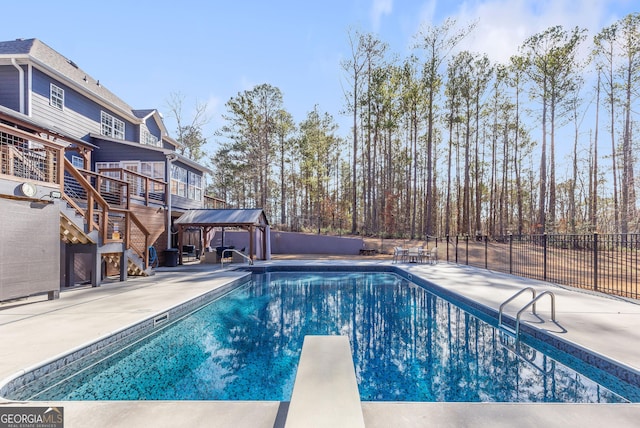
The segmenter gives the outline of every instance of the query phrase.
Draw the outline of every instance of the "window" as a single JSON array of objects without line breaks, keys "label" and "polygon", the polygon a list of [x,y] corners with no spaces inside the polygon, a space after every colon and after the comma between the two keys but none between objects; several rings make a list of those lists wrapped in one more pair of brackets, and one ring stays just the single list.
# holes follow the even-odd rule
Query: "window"
[{"label": "window", "polygon": [[101,111],[101,133],[104,135],[124,140],[125,136],[125,125],[123,121],[118,119],[103,111]]},{"label": "window", "polygon": [[202,200],[202,176],[196,174],[190,171],[188,174],[189,183],[188,181],[188,197],[193,200],[199,201]]},{"label": "window", "polygon": [[71,161],[73,166],[78,169],[84,169],[84,160],[82,157],[74,155],[71,156]]},{"label": "window", "polygon": [[[140,170],[141,174],[145,175],[158,180],[165,181],[165,162],[159,162],[142,161],[140,164]],[[149,183],[150,189],[148,191],[152,193],[163,194],[166,192],[165,185],[154,181]]]},{"label": "window", "polygon": [[178,166],[172,164],[171,171],[171,193],[180,196],[198,201],[202,200],[203,191],[202,186],[202,176]]},{"label": "window", "polygon": [[64,90],[52,83],[50,85],[50,105],[61,110],[63,109],[64,101]]},{"label": "window", "polygon": [[160,147],[160,143],[157,137],[149,132],[148,130],[144,129],[142,129],[140,142],[143,144],[155,146]]},{"label": "window", "polygon": [[[111,169],[120,168],[120,162],[95,162],[95,171],[107,177],[109,177],[120,180],[120,173],[117,171],[107,171],[101,172],[101,169]],[[108,192],[114,191],[114,183],[110,180],[106,180],[102,185],[104,186],[102,190]]]},{"label": "window", "polygon": [[156,162],[140,161],[140,170],[141,174],[157,179],[161,180],[165,179],[165,162]]},{"label": "window", "polygon": [[179,167],[175,165],[172,165],[171,170],[171,193],[178,196],[187,197],[187,182],[188,174],[186,169]]},{"label": "window", "polygon": [[[95,171],[100,173],[101,168],[102,169],[111,169],[120,168],[120,163],[118,162],[96,162],[95,165]],[[114,178],[120,178],[119,172],[115,171],[106,171],[101,173],[105,175]]]}]

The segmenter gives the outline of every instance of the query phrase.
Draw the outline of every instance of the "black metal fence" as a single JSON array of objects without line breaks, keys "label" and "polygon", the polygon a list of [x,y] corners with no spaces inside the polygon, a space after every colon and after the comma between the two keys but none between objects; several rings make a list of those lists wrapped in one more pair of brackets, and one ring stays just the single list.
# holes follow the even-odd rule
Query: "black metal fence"
[{"label": "black metal fence", "polygon": [[522,235],[510,235],[498,238],[457,236],[436,244],[441,247],[439,257],[450,262],[469,265],[516,275],[630,298],[639,299],[640,241],[640,234],[596,234],[585,235],[565,234]]}]

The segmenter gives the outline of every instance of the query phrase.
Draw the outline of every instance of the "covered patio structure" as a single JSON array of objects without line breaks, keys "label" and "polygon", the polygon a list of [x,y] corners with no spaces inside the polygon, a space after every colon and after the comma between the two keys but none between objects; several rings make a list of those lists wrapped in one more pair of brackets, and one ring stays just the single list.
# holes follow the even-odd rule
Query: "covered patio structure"
[{"label": "covered patio structure", "polygon": [[[248,231],[249,235],[249,246],[247,256],[253,260],[256,258],[256,230],[263,234],[260,240],[262,245],[261,252],[263,256],[270,253],[269,233],[269,226],[268,221],[263,209],[192,209],[187,211],[178,219],[174,221],[174,225],[177,229],[178,235],[178,247],[182,249],[184,231],[188,228],[203,228],[202,240],[206,241],[210,231],[214,228],[240,228]],[[179,264],[182,264],[182,252],[178,251]],[[209,247],[209,242],[202,242],[202,248]]]}]

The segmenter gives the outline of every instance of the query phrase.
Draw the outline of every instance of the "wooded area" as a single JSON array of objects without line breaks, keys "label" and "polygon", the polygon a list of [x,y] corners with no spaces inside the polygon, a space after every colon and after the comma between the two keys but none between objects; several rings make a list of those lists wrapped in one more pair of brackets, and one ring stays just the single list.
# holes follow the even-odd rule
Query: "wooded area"
[{"label": "wooded area", "polygon": [[356,233],[372,236],[419,238],[427,236],[480,235],[496,236],[527,233],[635,233],[639,231],[635,179],[640,80],[640,14],[634,13],[590,36],[581,28],[566,29],[558,25],[528,37],[506,64],[491,62],[487,54],[458,50],[461,41],[475,30],[472,26],[461,28],[451,19],[437,26],[424,26],[415,37],[415,48],[405,59],[389,51],[387,44],[372,34],[347,33],[352,55],[340,64],[344,78],[344,111],[353,121],[347,137],[340,136],[335,119],[315,105],[301,123],[295,123],[285,104],[281,90],[265,83],[238,94],[227,102],[223,125],[216,134],[219,149],[209,157],[214,172],[209,191],[235,208],[263,207],[274,227],[284,230],[308,230],[323,233]]}]

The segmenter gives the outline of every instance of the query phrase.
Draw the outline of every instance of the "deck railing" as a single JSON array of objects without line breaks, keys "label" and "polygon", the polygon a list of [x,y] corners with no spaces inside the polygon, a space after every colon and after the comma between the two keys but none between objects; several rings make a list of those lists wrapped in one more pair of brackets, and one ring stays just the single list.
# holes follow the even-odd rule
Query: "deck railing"
[{"label": "deck railing", "polygon": [[63,147],[35,134],[31,134],[16,128],[0,123],[0,174],[17,178],[52,184],[60,185],[62,180],[60,165],[60,160],[63,156]]},{"label": "deck railing", "polygon": [[[128,209],[130,205],[128,183],[124,181],[106,176],[87,170],[76,168],[76,169],[90,186],[99,193],[102,197],[111,207],[123,209]],[[65,168],[65,184],[64,188],[66,193],[78,201],[86,200],[87,196],[87,190],[83,182],[79,182],[71,173],[69,169]]]},{"label": "deck railing", "polygon": [[449,261],[546,281],[636,299],[640,299],[640,234],[595,234],[570,234],[510,235],[496,238],[459,236],[438,240],[442,259]]},{"label": "deck railing", "polygon": [[[84,216],[89,231],[98,230],[103,243],[123,242],[126,249],[130,248],[143,259],[145,268],[149,266],[149,257],[148,250],[150,233],[133,212],[129,211],[128,183],[100,175],[89,171],[76,169],[69,160],[65,158],[65,182],[64,195],[65,199],[76,211]],[[107,199],[113,201],[112,206]]]},{"label": "deck railing", "polygon": [[144,200],[147,206],[151,199],[163,203],[167,186],[165,182],[153,179],[131,171],[120,169],[118,177],[110,177],[106,175],[76,168],[64,156],[64,146],[37,133],[31,133],[10,125],[0,122],[0,174],[14,179],[27,180],[56,185],[63,190],[63,197],[77,212],[84,216],[88,231],[98,230],[102,243],[124,242],[126,248],[131,249],[143,259],[145,268],[149,265],[149,257],[148,248],[151,244],[149,231],[130,209],[130,197]]},{"label": "deck railing", "polygon": [[128,189],[130,198],[139,200],[148,206],[151,202],[165,204],[166,196],[167,183],[161,180],[152,178],[148,176],[123,168],[100,168],[99,173],[103,176],[112,177],[128,184]]},{"label": "deck railing", "polygon": [[203,195],[203,208],[210,209],[222,209],[226,208],[226,201],[223,200],[212,196],[207,195]]}]

